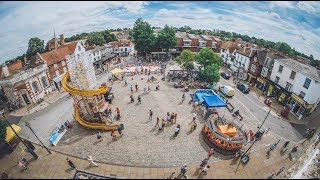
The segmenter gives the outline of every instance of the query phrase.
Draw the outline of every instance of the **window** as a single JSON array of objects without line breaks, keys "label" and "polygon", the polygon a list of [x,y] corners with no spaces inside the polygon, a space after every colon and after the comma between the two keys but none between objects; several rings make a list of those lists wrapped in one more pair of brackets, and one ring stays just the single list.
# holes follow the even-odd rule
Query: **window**
[{"label": "window", "polygon": [[251,69],[252,72],[255,72],[256,69],[256,65],[254,64],[252,64]]},{"label": "window", "polygon": [[32,84],[33,89],[35,93],[38,93],[39,92],[39,88],[37,83],[35,80]]},{"label": "window", "polygon": [[292,84],[291,84],[287,82],[285,89],[290,92],[291,88],[292,88]]},{"label": "window", "polygon": [[303,86],[304,88],[308,89],[310,85],[311,81],[309,78],[306,78],[306,79]]},{"label": "window", "polygon": [[283,69],[283,67],[284,66],[280,65],[278,71],[280,73],[282,73]]},{"label": "window", "polygon": [[290,77],[290,79],[294,79],[296,74],[296,72],[294,71],[292,71]]},{"label": "window", "polygon": [[127,52],[127,48],[125,48],[126,53]]},{"label": "window", "polygon": [[302,99],[305,97],[305,94],[302,90],[299,95]]},{"label": "window", "polygon": [[41,79],[41,80],[43,87],[47,87],[48,85],[47,81],[45,76],[44,75]]},{"label": "window", "polygon": [[54,69],[57,69],[58,68],[57,64],[54,64]]},{"label": "window", "polygon": [[81,47],[79,45],[78,47],[78,51],[81,51]]},{"label": "window", "polygon": [[278,76],[276,76],[275,81],[275,83],[278,83],[280,79]]},{"label": "window", "polygon": [[65,66],[65,61],[62,61],[62,66]]}]

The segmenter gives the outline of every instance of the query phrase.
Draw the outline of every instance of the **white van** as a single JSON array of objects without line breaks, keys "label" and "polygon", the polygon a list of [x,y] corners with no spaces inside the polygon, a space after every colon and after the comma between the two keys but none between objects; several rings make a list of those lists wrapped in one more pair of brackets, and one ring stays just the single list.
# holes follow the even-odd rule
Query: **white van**
[{"label": "white van", "polygon": [[235,90],[230,86],[222,86],[221,85],[220,90],[225,96],[229,97],[233,97],[235,93]]}]

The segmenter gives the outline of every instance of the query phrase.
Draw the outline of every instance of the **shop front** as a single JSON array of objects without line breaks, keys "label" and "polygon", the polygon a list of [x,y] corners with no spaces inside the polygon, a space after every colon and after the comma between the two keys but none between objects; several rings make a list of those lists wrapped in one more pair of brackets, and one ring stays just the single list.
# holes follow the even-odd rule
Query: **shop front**
[{"label": "shop front", "polygon": [[291,102],[290,100],[289,105],[291,109],[291,113],[300,119],[304,117],[305,115],[309,113],[312,108],[313,108],[314,104],[309,104],[306,102],[299,96],[294,93],[292,93],[291,96]]},{"label": "shop front", "polygon": [[267,96],[270,97],[271,97],[281,104],[284,105],[285,105],[289,102],[291,93],[289,92],[283,88],[279,86],[273,82],[269,80],[269,82],[267,86]]},{"label": "shop front", "polygon": [[256,85],[257,79],[257,78],[254,74],[250,73],[248,73],[248,82],[251,84]]}]

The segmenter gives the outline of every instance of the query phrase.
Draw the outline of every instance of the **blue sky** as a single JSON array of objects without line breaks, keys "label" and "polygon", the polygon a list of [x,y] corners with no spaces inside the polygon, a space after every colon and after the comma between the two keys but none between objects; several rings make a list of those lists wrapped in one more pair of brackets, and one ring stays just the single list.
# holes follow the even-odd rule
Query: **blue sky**
[{"label": "blue sky", "polygon": [[46,42],[53,37],[53,25],[55,28],[57,36],[62,33],[67,37],[77,33],[97,31],[109,28],[115,28],[132,27],[136,19],[140,17],[147,21],[152,25],[162,27],[166,24],[173,26],[180,27],[186,25],[198,29],[217,29],[244,34],[276,42],[281,41],[286,42],[299,51],[308,55],[312,54],[315,58],[320,59],[320,3],[313,1],[267,1],[263,2],[255,1],[234,2],[230,1],[213,2],[207,1],[198,2],[194,1],[171,1],[167,2],[163,1],[125,1],[91,2],[87,1],[75,2],[68,1],[64,2],[0,2],[0,42],[2,46],[0,50],[0,63],[24,53],[27,49],[28,40],[32,37],[38,37],[42,39]]}]

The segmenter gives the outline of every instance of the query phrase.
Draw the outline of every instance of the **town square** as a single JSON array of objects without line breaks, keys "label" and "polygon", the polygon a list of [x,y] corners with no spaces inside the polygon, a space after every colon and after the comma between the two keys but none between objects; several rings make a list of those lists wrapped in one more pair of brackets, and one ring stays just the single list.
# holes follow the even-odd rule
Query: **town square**
[{"label": "town square", "polygon": [[[38,37],[29,39],[27,54],[1,64],[1,131],[3,139],[1,145],[1,178],[51,178],[61,178],[86,179],[90,178],[125,179],[227,179],[231,178],[252,179],[276,179],[319,178],[319,161],[320,73],[318,60],[308,57],[283,42],[277,42],[273,47],[249,37],[234,33],[233,37],[228,37],[228,32],[221,30],[197,30],[186,26],[178,28],[166,25],[160,28],[141,18],[132,21],[131,28],[123,28],[66,36],[62,31],[59,35],[54,28],[50,39],[45,45]],[[284,46],[289,46],[290,53],[286,52]]]}]

